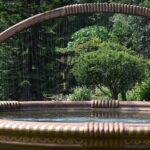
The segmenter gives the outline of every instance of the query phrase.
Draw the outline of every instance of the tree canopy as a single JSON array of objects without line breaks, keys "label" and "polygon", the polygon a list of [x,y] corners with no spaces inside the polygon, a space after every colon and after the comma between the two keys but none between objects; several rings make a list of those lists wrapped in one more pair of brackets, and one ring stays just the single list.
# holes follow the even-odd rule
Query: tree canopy
[{"label": "tree canopy", "polygon": [[126,92],[134,86],[137,82],[142,80],[144,78],[145,74],[145,68],[144,61],[141,57],[134,56],[124,51],[110,50],[104,50],[102,49],[97,51],[81,54],[77,59],[75,64],[73,68],[73,74],[78,82],[81,84],[86,85],[103,85],[109,88],[111,91],[114,99],[118,99],[118,94],[121,93],[123,99],[126,100]]}]

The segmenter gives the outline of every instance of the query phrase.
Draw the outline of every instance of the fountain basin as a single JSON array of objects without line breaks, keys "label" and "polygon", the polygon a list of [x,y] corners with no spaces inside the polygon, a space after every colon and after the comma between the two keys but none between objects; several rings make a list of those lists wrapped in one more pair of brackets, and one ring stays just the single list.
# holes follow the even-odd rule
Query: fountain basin
[{"label": "fountain basin", "polygon": [[107,101],[98,101],[76,102],[26,102],[9,101],[5,102],[1,102],[0,105],[1,110],[0,121],[0,144],[1,148],[6,150],[11,148],[24,150],[31,149],[64,149],[80,149],[85,150],[89,149],[93,150],[102,149],[120,150],[141,149],[141,150],[150,148],[150,111],[149,107],[150,103],[146,102],[129,102]]}]

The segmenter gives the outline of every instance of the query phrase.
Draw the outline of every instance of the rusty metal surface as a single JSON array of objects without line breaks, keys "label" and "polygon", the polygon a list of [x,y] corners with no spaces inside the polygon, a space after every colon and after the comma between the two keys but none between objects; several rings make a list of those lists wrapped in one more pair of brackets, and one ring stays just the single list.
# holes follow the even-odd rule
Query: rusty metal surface
[{"label": "rusty metal surface", "polygon": [[2,111],[10,109],[19,109],[33,107],[40,107],[57,108],[94,108],[92,109],[97,108],[95,109],[102,108],[109,108],[113,109],[128,110],[150,110],[150,102],[140,101],[125,101],[107,100],[94,100],[90,101],[0,101],[0,111]]},{"label": "rusty metal surface", "polygon": [[[97,123],[95,122],[91,123],[85,122],[87,123],[56,123],[48,122],[50,123],[44,122],[32,122],[4,120],[0,120],[0,144],[7,148],[7,145],[24,146],[28,149],[33,149],[37,146],[40,150],[40,147],[46,147],[49,149],[80,149],[85,150],[83,149],[89,150],[87,149],[95,150],[99,149],[100,150],[126,150],[137,149],[146,150],[150,149],[150,124],[139,124],[117,123],[111,123],[105,122]],[[43,103],[43,108],[47,105],[52,107],[53,106],[61,107],[67,106],[67,107],[75,105],[75,107],[82,105],[90,108],[92,107],[97,108],[108,107],[109,109],[114,106],[115,109],[119,109],[119,107],[127,107],[131,106],[131,108],[143,106],[145,107],[147,106],[149,107],[150,102],[128,102],[108,101],[104,102],[104,101],[99,102],[95,101],[79,102],[45,102],[39,101],[35,102],[35,101],[28,102],[8,101],[0,101],[0,107],[2,111],[10,109],[15,109],[24,106],[41,106]]]},{"label": "rusty metal surface", "polygon": [[120,104],[118,100],[94,100],[90,103],[92,103],[91,106],[93,108],[119,108],[119,104]]},{"label": "rusty metal surface", "polygon": [[44,145],[48,147],[59,147],[63,148],[68,147],[81,148],[86,149],[84,148],[99,149],[126,149],[126,150],[134,148],[135,150],[140,148],[144,150],[145,149],[150,148],[150,125],[148,124],[138,125],[140,124],[134,124],[112,123],[46,123],[38,122],[40,123],[34,122],[19,122],[15,121],[1,120],[0,123],[0,143],[7,143],[11,144],[13,143],[38,146],[39,145]]},{"label": "rusty metal surface", "polygon": [[150,17],[150,8],[143,7],[134,5],[121,4],[117,4],[113,3],[114,4],[108,3],[87,3],[85,4],[78,4],[66,6],[56,9],[42,13],[38,14],[20,22],[12,26],[4,31],[0,33],[0,43],[4,42],[6,40],[15,34],[21,31],[34,25],[45,21],[48,20],[59,17],[64,16],[79,14],[84,13],[102,13],[100,12],[107,13],[120,13],[138,16],[149,17]]}]

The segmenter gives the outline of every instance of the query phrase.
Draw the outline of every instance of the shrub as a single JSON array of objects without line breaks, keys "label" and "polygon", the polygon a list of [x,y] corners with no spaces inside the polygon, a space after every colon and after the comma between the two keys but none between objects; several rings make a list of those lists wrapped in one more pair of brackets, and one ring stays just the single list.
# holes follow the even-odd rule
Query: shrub
[{"label": "shrub", "polygon": [[103,86],[100,86],[100,85],[96,87],[93,94],[93,99],[99,99],[104,100],[108,100],[112,97],[111,92],[107,87]]},{"label": "shrub", "polygon": [[92,93],[90,89],[89,89],[85,86],[81,87],[76,87],[73,91],[73,93],[69,95],[69,100],[75,101],[90,100],[92,99]]},{"label": "shrub", "polygon": [[133,88],[127,92],[127,100],[130,101],[139,101],[140,99],[140,95],[139,94],[140,88],[139,84],[137,84],[133,87],[135,88]]},{"label": "shrub", "polygon": [[141,83],[139,92],[140,98],[141,100],[150,101],[150,78],[149,78],[145,80]]}]

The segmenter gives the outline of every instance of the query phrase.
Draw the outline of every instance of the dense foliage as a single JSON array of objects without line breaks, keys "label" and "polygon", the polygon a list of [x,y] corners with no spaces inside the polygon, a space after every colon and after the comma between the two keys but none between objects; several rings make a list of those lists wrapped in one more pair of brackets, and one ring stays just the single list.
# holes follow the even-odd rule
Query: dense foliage
[{"label": "dense foliage", "polygon": [[150,99],[150,79],[145,79],[147,80],[144,80],[141,84],[139,88],[139,96],[140,100],[144,100],[149,101]]},{"label": "dense foliage", "polygon": [[118,99],[118,94],[121,93],[122,97],[122,99],[126,100],[126,92],[133,87],[136,83],[136,82],[141,81],[144,77],[145,74],[144,63],[141,57],[133,56],[125,52],[114,50],[98,50],[100,51],[91,52],[80,55],[75,64],[73,68],[73,73],[77,81],[82,84],[87,85],[98,85],[100,84],[105,86],[109,88],[112,93],[114,99]]},{"label": "dense foliage", "polygon": [[69,100],[76,101],[82,101],[87,100],[85,101],[93,99],[92,98],[92,94],[91,90],[84,86],[82,87],[76,87],[73,91],[73,93],[69,95]]},{"label": "dense foliage", "polygon": [[[148,18],[116,14],[102,14],[88,14],[59,18],[36,25],[17,34],[4,43],[0,45],[0,99],[16,99],[21,100],[40,99],[44,99],[44,95],[51,93],[68,93],[79,84],[74,78],[71,71],[75,61],[80,55],[82,53],[87,52],[93,53],[98,50],[102,50],[125,51],[130,54],[125,53],[125,55],[142,55],[146,59],[150,59],[150,24]],[[4,30],[16,23],[35,14],[56,8],[66,5],[75,3],[108,2],[127,3],[140,5],[150,7],[150,1],[148,0],[94,0],[40,0],[0,0],[0,31]],[[115,60],[121,52],[111,52],[116,54],[114,55]],[[131,83],[131,85],[125,90],[130,89],[135,83]],[[146,71],[148,75],[150,71]],[[134,77],[134,72],[131,73]],[[123,83],[122,85],[127,86]],[[139,61],[141,61],[140,57]]]}]

